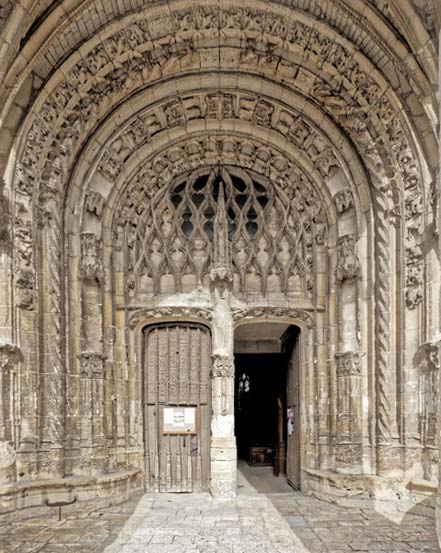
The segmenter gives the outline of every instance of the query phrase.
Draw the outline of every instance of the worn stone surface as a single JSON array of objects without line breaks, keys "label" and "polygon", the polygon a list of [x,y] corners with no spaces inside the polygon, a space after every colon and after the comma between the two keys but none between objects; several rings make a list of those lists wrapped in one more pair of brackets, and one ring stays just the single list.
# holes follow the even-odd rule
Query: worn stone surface
[{"label": "worn stone surface", "polygon": [[[0,377],[0,443],[5,461],[0,468],[0,510],[11,510],[62,497],[126,497],[134,490],[168,488],[175,477],[192,490],[194,474],[214,495],[232,498],[236,492],[236,456],[234,398],[234,338],[242,324],[277,324],[296,328],[286,396],[298,412],[295,436],[284,441],[283,415],[277,432],[280,448],[302,475],[302,489],[340,498],[356,494],[404,497],[418,503],[420,493],[429,497],[438,483],[441,299],[439,149],[438,52],[441,10],[436,0],[320,0],[229,0],[117,0],[0,0]],[[158,404],[188,404],[198,395],[204,422],[192,439],[162,437]],[[200,355],[195,341],[185,350],[176,331],[158,345],[158,362],[145,346],[146,325],[179,325],[206,331],[206,350]],[[205,359],[205,380],[190,371],[196,359]],[[189,378],[178,375],[179,352],[188,360]],[[258,332],[247,347],[257,352]]]},{"label": "worn stone surface", "polygon": [[[348,553],[353,551],[414,553],[419,552],[438,553],[433,519],[408,512],[397,512],[392,504],[385,504],[381,513],[371,501],[359,499],[349,508],[340,507],[293,491],[285,484],[276,485],[270,471],[252,478],[255,487],[240,473],[238,497],[230,500],[215,500],[207,494],[162,494],[138,496],[121,505],[110,507],[92,503],[62,508],[62,521],[58,521],[57,508],[31,509],[0,518],[0,551],[4,553],[28,551],[50,553],[65,550],[86,553],[318,553]],[[275,488],[280,490],[274,494],[268,491]],[[259,489],[266,489],[267,493],[258,493]]]}]

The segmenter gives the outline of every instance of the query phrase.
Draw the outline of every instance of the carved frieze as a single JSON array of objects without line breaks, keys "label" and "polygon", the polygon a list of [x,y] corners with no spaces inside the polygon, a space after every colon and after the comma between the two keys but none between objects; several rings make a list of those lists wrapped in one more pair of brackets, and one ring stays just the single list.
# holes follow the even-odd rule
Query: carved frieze
[{"label": "carved frieze", "polygon": [[101,282],[103,278],[104,274],[102,262],[102,240],[93,233],[81,233],[81,275],[84,280]]},{"label": "carved frieze", "polygon": [[261,307],[253,307],[241,309],[233,309],[233,321],[237,322],[242,321],[258,319],[276,319],[281,318],[286,319],[301,320],[308,326],[313,326],[314,322],[314,317],[305,310],[293,308],[263,306]]},{"label": "carved frieze", "polygon": [[357,237],[354,235],[343,235],[337,239],[337,258],[336,279],[340,284],[344,281],[357,279],[360,275],[360,263],[357,254],[356,245],[357,247]]},{"label": "carved frieze", "polygon": [[207,309],[195,307],[179,306],[159,306],[155,308],[150,309],[146,308],[141,308],[134,311],[128,318],[128,324],[132,329],[137,327],[142,322],[151,319],[183,319],[187,318],[192,319],[201,319],[208,322],[212,320],[212,312]]}]

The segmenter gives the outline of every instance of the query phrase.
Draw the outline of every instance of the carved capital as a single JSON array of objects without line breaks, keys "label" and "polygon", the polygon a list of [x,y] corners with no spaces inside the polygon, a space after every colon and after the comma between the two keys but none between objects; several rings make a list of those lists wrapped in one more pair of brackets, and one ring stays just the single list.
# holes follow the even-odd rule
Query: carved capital
[{"label": "carved capital", "polygon": [[356,251],[356,244],[357,236],[350,234],[338,237],[337,244],[337,257],[336,280],[341,283],[346,280],[350,280],[357,279],[360,275],[360,263]]},{"label": "carved capital", "polygon": [[219,377],[234,378],[234,358],[231,356],[214,354],[212,357],[213,364],[212,367],[212,377],[215,378]]},{"label": "carved capital", "polygon": [[83,233],[81,236],[81,275],[84,280],[95,281],[101,282],[103,278],[104,274],[102,263],[102,241],[93,233]]},{"label": "carved capital", "polygon": [[347,351],[345,352],[336,353],[335,356],[337,368],[337,377],[354,376],[359,376],[361,373],[361,355],[359,352]]},{"label": "carved capital", "polygon": [[80,362],[80,373],[82,377],[89,378],[93,377],[96,378],[102,378],[104,375],[104,361],[106,357],[102,353],[96,352],[83,352],[78,355]]}]

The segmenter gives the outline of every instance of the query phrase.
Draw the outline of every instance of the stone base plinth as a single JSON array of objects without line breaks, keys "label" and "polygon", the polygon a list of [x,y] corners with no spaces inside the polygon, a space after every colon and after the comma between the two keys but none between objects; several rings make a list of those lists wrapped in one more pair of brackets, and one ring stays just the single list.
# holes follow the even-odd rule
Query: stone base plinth
[{"label": "stone base plinth", "polygon": [[93,499],[106,498],[112,503],[117,503],[127,499],[134,493],[143,490],[142,470],[127,471],[91,477],[72,477],[30,481],[22,481],[12,484],[0,486],[0,513],[10,512],[19,509],[44,505],[61,501],[72,501],[75,497],[77,501],[85,501]]},{"label": "stone base plinth", "polygon": [[211,472],[210,491],[214,498],[228,498],[235,497],[237,484],[237,459],[236,442],[235,437],[213,437],[211,444]]}]

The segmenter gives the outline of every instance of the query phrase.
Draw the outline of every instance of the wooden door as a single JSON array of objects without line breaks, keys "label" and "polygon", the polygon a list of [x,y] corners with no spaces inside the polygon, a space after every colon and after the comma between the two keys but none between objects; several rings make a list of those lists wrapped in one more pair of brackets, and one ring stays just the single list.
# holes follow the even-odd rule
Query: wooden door
[{"label": "wooden door", "polygon": [[284,350],[287,356],[288,361],[287,368],[287,394],[286,429],[287,443],[286,470],[288,482],[296,489],[300,489],[300,462],[301,460],[300,449],[300,365],[299,330],[296,327],[288,329],[284,342]]},{"label": "wooden door", "polygon": [[[210,393],[211,343],[209,330],[204,325],[177,323],[149,326],[144,331],[144,425],[146,490],[161,492],[187,492],[208,490],[209,477],[210,425]],[[170,413],[185,411],[195,414],[194,428],[171,428],[166,424]]]}]

